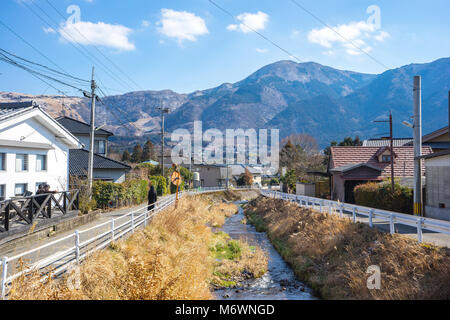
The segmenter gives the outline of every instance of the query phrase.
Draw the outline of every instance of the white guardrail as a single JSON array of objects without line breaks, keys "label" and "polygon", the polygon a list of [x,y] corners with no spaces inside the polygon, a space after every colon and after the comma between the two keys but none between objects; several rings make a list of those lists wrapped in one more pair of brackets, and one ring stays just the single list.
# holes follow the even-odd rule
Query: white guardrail
[{"label": "white guardrail", "polygon": [[417,234],[418,242],[422,244],[423,238],[423,230],[450,235],[450,222],[422,217],[415,216],[399,213],[355,205],[329,200],[327,200],[311,197],[289,194],[268,190],[260,190],[263,196],[299,203],[297,204],[301,207],[305,206],[310,208],[319,210],[321,213],[328,208],[328,212],[331,216],[334,212],[338,212],[341,218],[346,214],[351,215],[353,223],[356,223],[357,215],[368,217],[369,226],[372,228],[374,219],[380,219],[389,223],[391,235],[395,233],[395,224],[399,224],[417,228]]},{"label": "white guardrail", "polygon": [[[44,280],[51,273],[52,276],[56,276],[66,271],[75,264],[78,264],[90,254],[95,251],[105,248],[111,243],[121,238],[125,235],[133,232],[140,226],[145,227],[151,218],[157,214],[175,203],[175,195],[171,195],[163,198],[155,203],[154,209],[147,211],[147,205],[142,208],[81,231],[77,230],[73,233],[30,250],[16,255],[12,257],[2,257],[1,262],[2,266],[1,281],[1,297],[5,299],[7,292],[7,288],[10,283],[22,275],[34,271],[42,272]],[[195,190],[184,191],[179,193],[180,198],[186,195],[193,195],[212,192],[225,191],[225,188],[200,188]],[[22,270],[20,261],[25,262],[27,257],[31,260],[33,255],[39,256],[27,269]],[[236,189],[241,190],[250,188],[246,188],[235,187],[230,190]],[[54,249],[55,245],[58,245],[58,250]]]}]

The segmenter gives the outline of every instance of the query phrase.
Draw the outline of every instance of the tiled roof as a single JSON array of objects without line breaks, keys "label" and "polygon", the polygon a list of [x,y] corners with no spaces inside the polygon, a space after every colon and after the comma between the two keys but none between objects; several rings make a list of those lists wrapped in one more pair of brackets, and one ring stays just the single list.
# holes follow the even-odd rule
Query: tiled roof
[{"label": "tiled roof", "polygon": [[32,102],[34,101],[28,101],[26,102],[22,102],[4,103],[0,103],[0,120],[2,120],[10,117],[28,110],[29,109],[33,109],[36,105]]},{"label": "tiled roof", "polygon": [[[90,129],[91,131],[90,125],[81,121],[73,119],[74,118],[65,117],[61,117],[56,119],[57,121],[73,134],[90,134]],[[96,137],[97,136],[111,136],[114,134],[106,130],[100,129],[95,132]]]},{"label": "tiled roof", "polygon": [[[369,140],[364,140],[363,142],[363,146],[366,147],[377,147],[390,146],[390,141],[385,139],[371,139]],[[413,141],[413,138],[395,138],[397,139],[393,139],[393,143],[394,147],[406,146],[407,145],[412,145]]]},{"label": "tiled roof", "polygon": [[424,143],[434,139],[442,135],[447,134],[448,134],[449,130],[449,126],[445,126],[447,127],[442,128],[424,136],[423,137],[423,141]]},{"label": "tiled roof", "polygon": [[[85,176],[87,172],[88,167],[89,151],[82,149],[75,149],[69,151],[69,171],[70,175]],[[129,170],[131,167],[123,163],[95,154],[94,155],[94,160],[93,169],[101,169],[124,170]]]},{"label": "tiled roof", "polygon": [[[378,147],[331,147],[331,152],[330,171],[336,168],[364,163],[382,170],[381,177],[390,177],[391,168],[390,163],[379,163],[376,155],[380,148]],[[410,177],[414,176],[414,148],[407,146],[405,147],[394,147],[394,151],[397,156],[394,163],[394,174],[398,177]],[[422,154],[427,155],[432,153],[432,149],[429,147],[422,147]],[[422,170],[423,175],[425,169],[423,165]]]}]

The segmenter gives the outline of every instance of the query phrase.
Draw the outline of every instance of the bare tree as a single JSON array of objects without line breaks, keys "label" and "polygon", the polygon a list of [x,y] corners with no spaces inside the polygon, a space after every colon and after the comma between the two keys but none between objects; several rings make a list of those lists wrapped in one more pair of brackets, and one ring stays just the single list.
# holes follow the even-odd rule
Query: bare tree
[{"label": "bare tree", "polygon": [[307,134],[301,133],[303,134],[294,134],[282,140],[282,145],[285,145],[289,140],[293,145],[301,147],[307,154],[312,154],[317,153],[318,149],[319,149],[317,141],[315,138]]}]

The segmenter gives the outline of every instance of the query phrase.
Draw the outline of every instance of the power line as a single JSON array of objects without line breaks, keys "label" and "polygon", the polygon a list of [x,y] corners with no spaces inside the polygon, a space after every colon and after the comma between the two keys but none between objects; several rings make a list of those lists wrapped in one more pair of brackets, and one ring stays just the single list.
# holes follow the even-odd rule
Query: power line
[{"label": "power line", "polygon": [[33,70],[27,67],[12,59],[3,53],[0,52],[0,60],[22,69],[34,75],[36,75],[40,77],[43,77],[49,80],[54,81],[82,92],[85,91],[73,85],[63,81],[59,79],[57,79],[51,76],[47,75],[35,70]]},{"label": "power line", "polygon": [[[74,26],[74,29],[85,39],[107,60],[121,73],[138,88],[142,90],[142,88],[118,66],[109,58],[94,44],[83,34],[79,31],[79,29]],[[64,19],[65,18],[63,14],[48,0],[45,1]]]},{"label": "power line", "polygon": [[387,70],[391,69],[390,68],[367,52],[354,43],[355,42],[351,40],[342,35],[342,34],[330,26],[324,21],[317,16],[306,8],[300,4],[295,0],[290,0],[291,2],[308,14],[318,21],[326,27],[331,30],[335,33],[345,41],[349,43],[364,54]]},{"label": "power line", "polygon": [[64,72],[66,72],[66,71],[56,64],[56,63],[43,53],[30,43],[8,26],[2,21],[0,19],[0,24],[2,24],[5,28],[22,41],[26,44],[43,57],[52,64],[59,69]]},{"label": "power line", "polygon": [[[118,77],[101,61],[86,49],[85,47],[78,44],[72,36],[66,32],[62,30],[59,31],[64,34],[69,44],[73,47],[81,54],[87,59],[95,64],[99,64],[105,73],[106,73],[113,79],[117,82],[127,90],[132,89],[131,87],[126,84]],[[48,26],[53,29],[59,27],[58,23],[51,17],[37,4],[33,1],[30,2],[35,6],[52,21],[55,25],[52,25],[47,21],[38,13],[26,2],[22,2],[31,12]],[[82,48],[85,52],[81,51]],[[68,40],[70,39],[73,41]]]},{"label": "power line", "polygon": [[77,81],[82,82],[90,83],[90,81],[75,77],[67,73],[60,72],[58,71],[41,64],[34,62],[18,56],[1,48],[0,47],[0,51],[1,51],[7,54],[23,61],[30,64],[40,67],[57,74],[60,75],[70,78]]},{"label": "power line", "polygon": [[265,40],[272,44],[272,45],[276,47],[296,60],[301,63],[303,61],[293,54],[276,43],[270,39],[266,36],[254,29],[249,26],[242,21],[238,20],[233,14],[224,8],[220,6],[215,2],[212,0],[208,0],[210,3],[225,13],[233,18],[234,20],[243,25],[252,31],[257,34]]}]

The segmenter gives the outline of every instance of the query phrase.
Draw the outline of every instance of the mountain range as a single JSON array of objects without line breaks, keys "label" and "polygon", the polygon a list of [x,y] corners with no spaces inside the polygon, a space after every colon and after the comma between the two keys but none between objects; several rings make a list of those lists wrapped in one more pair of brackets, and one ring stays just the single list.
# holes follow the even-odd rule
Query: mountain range
[{"label": "mountain range", "polygon": [[[141,91],[105,97],[97,110],[97,121],[116,134],[116,140],[126,145],[149,136],[156,142],[160,127],[160,106],[170,108],[170,113],[166,115],[165,124],[166,131],[170,132],[178,128],[192,129],[194,120],[203,120],[203,129],[216,128],[220,130],[242,128],[279,128],[281,138],[296,133],[306,133],[316,138],[321,147],[326,147],[332,140],[340,141],[346,136],[358,136],[362,139],[379,137],[387,135],[389,125],[382,123],[373,123],[374,120],[386,119],[390,110],[394,116],[394,137],[412,137],[411,129],[400,124],[405,120],[411,121],[413,106],[413,76],[422,75],[422,97],[423,131],[429,133],[448,124],[447,108],[450,85],[450,58],[443,58],[430,63],[413,64],[390,70],[378,75],[339,70],[312,62],[298,63],[291,61],[281,61],[265,66],[241,81],[234,83],[226,83],[214,88],[183,95],[170,90],[156,91]],[[34,96],[16,93],[0,92],[0,101],[36,100],[50,113],[55,116],[65,115],[89,122],[89,100],[85,98],[57,96]]]}]

